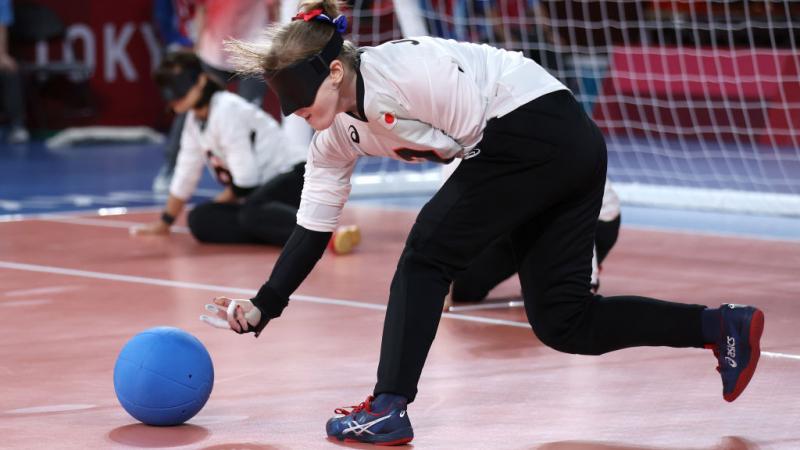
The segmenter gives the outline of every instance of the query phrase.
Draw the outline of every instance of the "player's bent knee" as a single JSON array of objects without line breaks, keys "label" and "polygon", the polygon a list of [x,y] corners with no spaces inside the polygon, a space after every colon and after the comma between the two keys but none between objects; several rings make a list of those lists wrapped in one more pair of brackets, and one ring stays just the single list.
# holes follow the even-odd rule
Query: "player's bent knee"
[{"label": "player's bent knee", "polygon": [[537,314],[538,318],[530,321],[533,330],[539,340],[547,346],[564,353],[587,355],[597,355],[605,353],[596,346],[586,325],[585,321],[581,320],[581,315],[577,314],[567,319],[558,319],[543,317],[547,314]]},{"label": "player's bent knee", "polygon": [[190,232],[195,239],[199,242],[204,243],[214,243],[216,242],[211,233],[207,230],[206,230],[201,226],[192,226],[190,223],[189,228]]},{"label": "player's bent knee", "polygon": [[248,229],[258,228],[260,224],[259,217],[255,208],[244,207],[238,212],[237,219],[239,223],[243,228]]},{"label": "player's bent knee", "polygon": [[596,348],[587,340],[579,336],[571,335],[567,332],[553,333],[546,333],[534,328],[534,332],[541,342],[550,347],[561,352],[573,354],[588,355],[598,355],[604,353]]},{"label": "player's bent knee", "polygon": [[412,229],[407,239],[403,253],[409,259],[422,264],[435,266],[446,273],[448,278],[452,279],[457,273],[467,268],[467,262],[460,252],[449,247],[443,246],[441,242],[432,243],[430,234],[421,229],[415,225]]},{"label": "player's bent knee", "polygon": [[197,241],[205,243],[215,243],[213,227],[209,222],[207,215],[204,212],[202,205],[200,205],[193,209],[188,213],[187,222],[190,232]]},{"label": "player's bent knee", "polygon": [[565,334],[547,334],[539,332],[538,333],[535,328],[534,331],[537,336],[545,345],[558,351],[571,354],[592,355],[598,355],[600,353],[593,350],[590,345],[588,345],[580,340],[573,337],[570,337]]}]

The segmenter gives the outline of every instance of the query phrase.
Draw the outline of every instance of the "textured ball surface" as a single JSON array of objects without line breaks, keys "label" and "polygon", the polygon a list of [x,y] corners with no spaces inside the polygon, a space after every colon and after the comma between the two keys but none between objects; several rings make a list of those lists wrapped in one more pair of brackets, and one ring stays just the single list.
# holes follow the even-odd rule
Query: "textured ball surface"
[{"label": "textured ball surface", "polygon": [[209,397],[213,386],[214,376],[213,366],[209,353],[200,341],[190,334],[177,328],[167,327],[156,327],[141,332],[128,341],[119,354],[114,370],[114,386],[117,397],[124,409],[132,416],[145,424],[161,426],[179,425],[190,419],[202,409]]}]

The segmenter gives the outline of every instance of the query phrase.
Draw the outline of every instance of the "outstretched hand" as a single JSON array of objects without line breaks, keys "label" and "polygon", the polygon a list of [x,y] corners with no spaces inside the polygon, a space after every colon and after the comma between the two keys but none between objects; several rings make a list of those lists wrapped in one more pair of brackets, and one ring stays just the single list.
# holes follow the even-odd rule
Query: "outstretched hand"
[{"label": "outstretched hand", "polygon": [[205,309],[213,314],[213,316],[201,315],[199,319],[214,327],[222,329],[229,329],[241,334],[250,332],[254,332],[257,338],[266,323],[259,327],[261,320],[261,311],[248,299],[232,299],[225,297],[218,297],[214,299],[212,304],[206,304]]},{"label": "outstretched hand", "polygon": [[138,224],[133,226],[129,228],[129,233],[134,236],[143,236],[170,235],[170,225],[167,224],[159,220],[154,222],[143,224]]}]

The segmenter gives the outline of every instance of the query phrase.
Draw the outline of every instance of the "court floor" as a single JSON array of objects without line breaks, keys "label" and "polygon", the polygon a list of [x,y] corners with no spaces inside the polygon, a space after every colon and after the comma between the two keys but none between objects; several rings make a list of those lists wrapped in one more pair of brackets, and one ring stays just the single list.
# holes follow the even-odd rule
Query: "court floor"
[{"label": "court floor", "polygon": [[[348,207],[344,221],[362,226],[363,244],[354,255],[325,255],[280,319],[273,321],[259,339],[210,328],[198,320],[204,304],[216,295],[249,296],[262,284],[278,256],[277,248],[199,245],[182,228],[167,238],[135,238],[128,235],[127,226],[156,218],[159,209],[104,215],[81,213],[5,219],[0,229],[0,448],[334,449],[366,447],[327,441],[323,425],[335,408],[361,402],[374,385],[384,308],[390,279],[406,233],[413,222],[414,211],[360,206]],[[421,449],[660,450],[695,449],[800,449],[800,336],[797,331],[800,320],[800,243],[623,228],[618,244],[604,265],[601,294],[634,293],[690,303],[746,303],[758,305],[767,314],[761,363],[749,387],[735,403],[724,402],[712,352],[698,349],[636,348],[597,357],[566,355],[543,346],[532,334],[521,309],[510,308],[445,314],[423,375],[418,398],[408,409],[416,434],[412,447]],[[116,355],[128,339],[141,330],[161,325],[181,327],[199,338],[207,347],[215,364],[216,383],[206,407],[186,425],[166,429],[140,425],[117,404],[111,376]],[[516,280],[502,284],[492,296],[506,297],[518,294]]]}]

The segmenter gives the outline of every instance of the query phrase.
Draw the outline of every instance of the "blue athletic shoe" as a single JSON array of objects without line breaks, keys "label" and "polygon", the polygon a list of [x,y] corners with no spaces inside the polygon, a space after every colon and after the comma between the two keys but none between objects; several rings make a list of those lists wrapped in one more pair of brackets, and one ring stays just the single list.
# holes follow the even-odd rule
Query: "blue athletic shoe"
[{"label": "blue athletic shoe", "polygon": [[751,380],[760,357],[760,340],[764,326],[764,313],[755,307],[730,304],[723,304],[720,309],[721,313],[721,333],[716,344],[710,346],[718,360],[718,365],[717,369],[722,378],[723,386],[723,398],[729,402],[734,401],[743,391]]},{"label": "blue athletic shoe", "polygon": [[374,399],[371,395],[365,401],[349,410],[345,408],[337,408],[334,413],[338,414],[327,421],[326,428],[327,435],[341,441],[361,442],[379,445],[401,445],[410,442],[413,438],[413,430],[406,410],[404,405],[394,406],[384,411],[376,412],[371,410],[371,403]]}]

